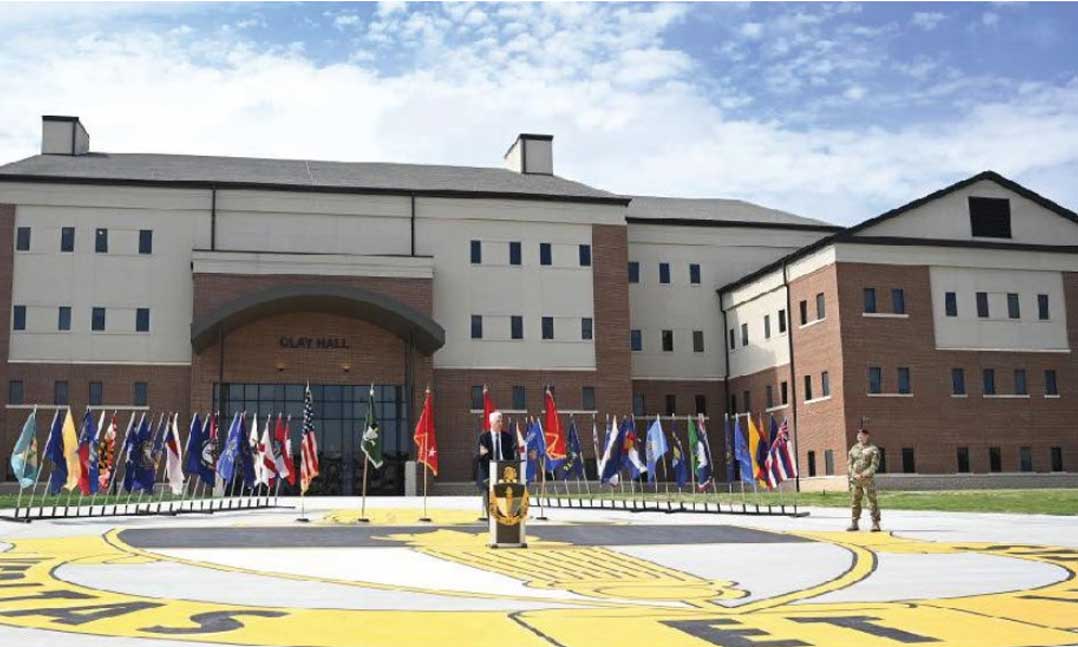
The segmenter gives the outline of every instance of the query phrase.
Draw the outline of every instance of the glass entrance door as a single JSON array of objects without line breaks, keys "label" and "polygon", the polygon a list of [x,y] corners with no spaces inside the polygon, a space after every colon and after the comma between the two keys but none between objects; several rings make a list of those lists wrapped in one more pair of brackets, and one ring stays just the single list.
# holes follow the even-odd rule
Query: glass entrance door
[{"label": "glass entrance door", "polygon": [[[308,495],[358,495],[362,492],[363,455],[360,449],[360,440],[365,429],[370,385],[312,385],[314,424],[319,450],[320,477],[313,482]],[[381,469],[370,468],[368,478],[368,494],[399,495],[404,491],[404,465],[411,453],[412,440],[407,431],[407,414],[402,385],[374,385],[375,413],[382,438],[384,463]],[[304,384],[258,383],[225,383],[223,391],[214,383],[214,409],[221,412],[220,426],[226,430],[235,413],[246,411],[249,416],[257,413],[260,427],[265,424],[263,416],[281,413],[292,418],[292,449],[298,460],[304,401]]]}]

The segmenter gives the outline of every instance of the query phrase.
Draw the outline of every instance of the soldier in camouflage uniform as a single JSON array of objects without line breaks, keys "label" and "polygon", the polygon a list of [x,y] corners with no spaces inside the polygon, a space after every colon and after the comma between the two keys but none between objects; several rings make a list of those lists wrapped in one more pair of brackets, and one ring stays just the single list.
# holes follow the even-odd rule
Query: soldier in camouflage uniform
[{"label": "soldier in camouflage uniform", "polygon": [[869,430],[863,428],[858,430],[857,443],[849,450],[848,461],[849,484],[851,495],[852,521],[847,531],[859,531],[859,520],[861,515],[862,497],[867,497],[872,521],[872,532],[880,532],[880,512],[877,499],[877,492],[874,478],[879,466],[880,458],[880,450],[870,442]]}]

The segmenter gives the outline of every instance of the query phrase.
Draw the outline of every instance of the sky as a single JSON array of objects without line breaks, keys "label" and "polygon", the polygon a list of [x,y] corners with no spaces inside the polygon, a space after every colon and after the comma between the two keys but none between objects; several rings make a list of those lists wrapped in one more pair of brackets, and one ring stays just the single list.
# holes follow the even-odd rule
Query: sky
[{"label": "sky", "polygon": [[21,159],[39,152],[41,114],[77,114],[90,132],[92,150],[497,166],[518,132],[553,134],[555,174],[623,194],[738,198],[839,224],[859,222],[986,169],[997,171],[1074,210],[1078,210],[1078,32],[1078,4],[972,3],[471,4],[467,3],[298,4],[0,4],[0,163]]}]

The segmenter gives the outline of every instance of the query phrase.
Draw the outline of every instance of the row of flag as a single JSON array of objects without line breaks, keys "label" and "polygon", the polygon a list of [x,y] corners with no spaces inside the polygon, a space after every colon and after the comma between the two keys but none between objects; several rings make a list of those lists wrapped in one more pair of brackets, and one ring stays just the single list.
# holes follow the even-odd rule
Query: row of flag
[{"label": "row of flag", "polygon": [[[737,462],[740,481],[769,489],[774,489],[784,481],[798,477],[796,454],[790,440],[788,419],[783,419],[781,426],[772,415],[766,433],[761,416],[757,425],[750,414],[746,414],[746,429],[742,430],[740,416],[735,416],[732,428],[728,416],[725,422],[728,452],[727,463],[731,474],[733,470],[733,463]],[[730,455],[730,447],[734,451]]]}]

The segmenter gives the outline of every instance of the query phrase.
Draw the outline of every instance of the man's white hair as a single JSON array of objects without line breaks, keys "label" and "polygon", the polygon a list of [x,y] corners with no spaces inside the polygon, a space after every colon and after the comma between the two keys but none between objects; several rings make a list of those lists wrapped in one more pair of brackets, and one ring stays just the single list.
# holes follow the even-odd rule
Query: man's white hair
[{"label": "man's white hair", "polygon": [[488,420],[490,424],[493,424],[495,420],[500,419],[504,416],[501,411],[495,410],[489,414]]}]

